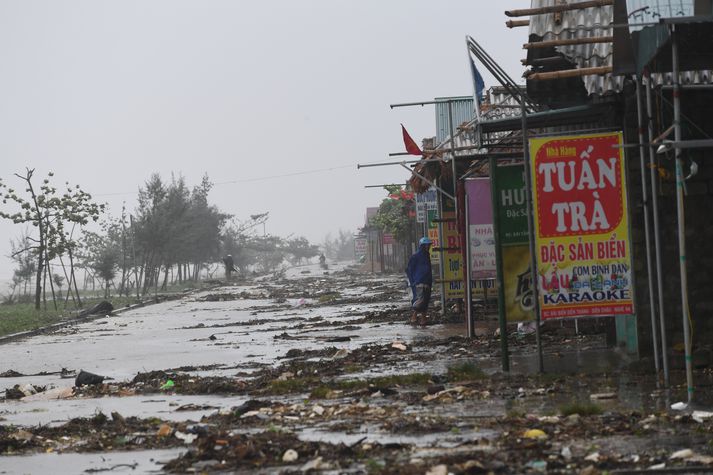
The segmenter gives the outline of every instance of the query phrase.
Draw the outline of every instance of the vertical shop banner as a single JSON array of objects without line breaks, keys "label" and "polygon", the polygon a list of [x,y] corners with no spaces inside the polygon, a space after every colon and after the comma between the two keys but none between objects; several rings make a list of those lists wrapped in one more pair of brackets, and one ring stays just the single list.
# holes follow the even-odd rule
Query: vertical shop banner
[{"label": "vertical shop banner", "polygon": [[471,279],[475,280],[494,279],[496,275],[496,258],[493,219],[492,197],[489,178],[485,177],[466,180],[465,185],[468,202],[468,222],[470,238],[469,247],[471,262]]},{"label": "vertical shop banner", "polygon": [[367,240],[365,236],[361,235],[357,235],[354,239],[354,246],[355,256],[357,260],[359,260],[366,256],[367,250]]},{"label": "vertical shop banner", "polygon": [[432,265],[438,265],[440,261],[440,257],[438,252],[433,250],[435,248],[440,247],[440,243],[438,223],[433,220],[438,219],[438,214],[437,210],[430,210],[430,208],[427,212],[428,233],[428,237],[432,242],[432,249],[430,254],[431,260]]},{"label": "vertical shop banner", "polygon": [[460,249],[460,237],[455,220],[455,211],[444,211],[444,219],[447,221],[443,223],[444,240],[443,241],[445,248],[456,249],[454,250],[444,250],[444,274],[446,293],[446,299],[455,299],[464,298],[465,294],[463,282],[463,261]]},{"label": "vertical shop banner", "polygon": [[498,245],[501,249],[504,290],[504,308],[507,322],[531,321],[535,319],[534,310],[534,301],[530,263],[529,237],[527,217],[527,207],[524,164],[501,165],[495,167],[494,173],[496,188],[494,193],[496,201],[494,211],[498,226]]},{"label": "vertical shop banner", "polygon": [[427,211],[437,209],[437,204],[436,189],[431,188],[423,193],[419,193],[415,194],[417,222],[422,223],[426,222],[427,218]]},{"label": "vertical shop banner", "polygon": [[533,200],[535,228],[535,246],[538,264],[537,275],[542,319],[592,316],[632,314],[634,310],[627,198],[621,133],[535,138],[529,140],[533,182]]}]

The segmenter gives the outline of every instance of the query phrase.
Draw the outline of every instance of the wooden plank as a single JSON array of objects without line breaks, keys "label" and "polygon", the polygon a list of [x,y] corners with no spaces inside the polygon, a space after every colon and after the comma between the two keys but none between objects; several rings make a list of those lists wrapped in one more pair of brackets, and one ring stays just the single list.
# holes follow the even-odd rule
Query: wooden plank
[{"label": "wooden plank", "polygon": [[530,22],[529,18],[528,20],[509,20],[506,22],[506,26],[511,29],[517,27],[529,26]]},{"label": "wooden plank", "polygon": [[558,71],[538,73],[533,73],[527,76],[527,80],[546,80],[559,79],[592,75],[601,75],[611,73],[613,69],[611,66],[582,68]]},{"label": "wooden plank", "polygon": [[506,16],[511,17],[517,17],[552,13],[598,7],[613,5],[615,0],[594,0],[592,1],[587,1],[569,4],[556,5],[545,7],[536,8],[505,11]]}]

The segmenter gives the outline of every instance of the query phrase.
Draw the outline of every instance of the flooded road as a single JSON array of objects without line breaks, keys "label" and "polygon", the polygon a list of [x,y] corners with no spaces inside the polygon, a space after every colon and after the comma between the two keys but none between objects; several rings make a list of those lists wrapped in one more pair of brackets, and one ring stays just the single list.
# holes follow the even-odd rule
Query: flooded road
[{"label": "flooded road", "polygon": [[[713,469],[713,421],[706,411],[670,411],[670,404],[685,397],[680,387],[662,392],[647,365],[606,346],[605,336],[593,330],[577,335],[566,325],[551,321],[543,329],[546,374],[537,374],[534,335],[509,334],[512,373],[500,372],[500,338],[492,335],[498,323],[491,319],[478,320],[476,339],[463,338],[464,324],[438,319],[425,328],[408,326],[407,291],[400,276],[373,276],[342,265],[323,273],[316,265],[293,268],[284,275],[262,277],[187,294],[181,299],[143,307],[3,345],[0,390],[31,387],[40,393],[18,400],[7,398],[0,407],[0,473],[61,473],[188,471],[255,473],[488,473],[598,473],[652,468]],[[103,384],[75,388],[71,375],[82,370],[108,377]],[[712,376],[704,367],[696,374],[705,400]],[[680,385],[683,376],[674,372],[673,379]]]}]

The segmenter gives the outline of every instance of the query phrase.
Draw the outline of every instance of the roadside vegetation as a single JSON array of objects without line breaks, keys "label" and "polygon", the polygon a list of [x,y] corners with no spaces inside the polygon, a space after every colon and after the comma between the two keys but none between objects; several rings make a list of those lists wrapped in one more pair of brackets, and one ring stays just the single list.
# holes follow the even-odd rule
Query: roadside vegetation
[{"label": "roadside vegetation", "polygon": [[231,254],[239,275],[276,272],[288,265],[299,265],[323,253],[332,260],[353,258],[353,233],[340,230],[336,237],[327,236],[321,247],[300,236],[279,237],[266,234],[264,226],[269,217],[269,212],[251,215],[242,220],[223,212],[208,201],[213,184],[206,175],[197,186],[190,188],[182,176],[171,176],[170,182],[155,173],[140,187],[137,206],[132,212],[123,207],[119,217],[107,215],[104,204],[98,203],[78,185],[56,184],[52,171],[40,179],[33,168],[22,173],[0,178],[0,216],[21,226],[20,234],[11,241],[11,259],[15,263],[9,289],[0,289],[0,335],[36,328],[71,316],[103,299],[111,302],[115,308],[149,299],[157,294],[198,286],[200,282],[224,278],[222,257]]}]

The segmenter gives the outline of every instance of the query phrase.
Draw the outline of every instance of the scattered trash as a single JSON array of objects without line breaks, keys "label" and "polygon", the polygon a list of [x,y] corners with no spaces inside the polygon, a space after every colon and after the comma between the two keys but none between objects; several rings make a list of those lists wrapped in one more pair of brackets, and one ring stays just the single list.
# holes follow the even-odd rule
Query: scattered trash
[{"label": "scattered trash", "polygon": [[307,472],[311,470],[317,470],[326,469],[328,465],[324,463],[322,457],[318,457],[304,464],[300,469],[301,472]]},{"label": "scattered trash", "polygon": [[170,436],[173,431],[173,429],[167,424],[162,424],[159,428],[157,432],[157,436],[162,437]]},{"label": "scattered trash", "polygon": [[285,381],[291,379],[295,377],[295,374],[292,372],[283,372],[275,379],[278,381]]},{"label": "scattered trash", "polygon": [[520,322],[517,326],[517,333],[520,335],[528,335],[536,332],[536,323],[534,322]]},{"label": "scattered trash", "polygon": [[335,359],[340,359],[344,358],[349,355],[349,350],[345,349],[340,349],[330,358]]},{"label": "scattered trash", "polygon": [[688,406],[688,404],[683,402],[678,402],[671,405],[671,409],[676,410],[685,410]]},{"label": "scattered trash", "polygon": [[175,387],[175,383],[173,380],[169,379],[160,387],[161,390],[165,390],[170,389]]},{"label": "scattered trash", "polygon": [[75,378],[77,374],[76,375],[76,371],[72,370],[69,370],[65,368],[62,368],[60,372],[60,378],[64,379],[68,379]]},{"label": "scattered trash", "polygon": [[613,392],[608,392],[606,393],[598,393],[592,394],[590,395],[590,399],[595,400],[603,400],[614,399],[617,397],[617,393]]},{"label": "scattered trash", "polygon": [[438,384],[434,385],[429,385],[427,389],[427,394],[431,395],[436,394],[440,392],[445,390],[445,386],[442,384]]},{"label": "scattered trash", "polygon": [[79,315],[80,317],[92,315],[102,315],[109,316],[114,309],[113,305],[105,300],[101,302],[88,309],[83,310]]},{"label": "scattered trash", "polygon": [[288,463],[294,462],[298,460],[299,456],[298,452],[292,449],[287,449],[289,450],[286,450],[282,457],[282,461]]},{"label": "scattered trash", "polygon": [[314,413],[318,415],[318,416],[322,416],[324,414],[325,410],[325,408],[319,405],[316,405],[312,407],[313,414]]},{"label": "scattered trash", "polygon": [[710,418],[713,417],[713,412],[696,410],[692,414],[692,418],[697,422],[701,423]]},{"label": "scattered trash", "polygon": [[36,386],[29,384],[21,385],[17,384],[10,388],[5,389],[5,395],[6,399],[13,400],[21,399],[25,397],[30,396],[38,392],[42,392],[45,388]]},{"label": "scattered trash", "polygon": [[296,301],[293,305],[295,307],[297,307],[305,305],[306,301],[305,298],[300,298],[300,299]]},{"label": "scattered trash", "polygon": [[536,471],[543,472],[547,471],[547,462],[543,460],[537,460],[535,461],[531,461],[526,465]]},{"label": "scattered trash", "polygon": [[596,463],[599,462],[600,458],[600,456],[599,452],[593,452],[585,457],[584,460],[594,462]]},{"label": "scattered trash", "polygon": [[667,467],[665,462],[663,463],[661,463],[653,465],[649,467],[648,466],[648,470],[661,470]]},{"label": "scattered trash", "polygon": [[25,375],[23,374],[11,369],[4,372],[0,373],[0,378],[8,378],[21,377]]},{"label": "scattered trash", "polygon": [[531,439],[547,439],[547,434],[543,431],[539,429],[531,429],[526,431],[523,435],[523,437]]},{"label": "scattered trash", "polygon": [[686,459],[691,458],[694,454],[694,452],[690,449],[684,449],[676,451],[672,454],[669,458],[673,460],[678,459]]},{"label": "scattered trash", "polygon": [[26,430],[20,429],[10,435],[11,438],[15,440],[22,441],[29,441],[33,439],[34,435]]},{"label": "scattered trash", "polygon": [[331,337],[324,340],[326,342],[334,343],[339,342],[348,342],[352,340],[352,337],[348,336],[340,336],[336,337]]},{"label": "scattered trash", "polygon": [[22,400],[26,402],[39,401],[45,401],[59,399],[64,399],[72,397],[74,394],[74,388],[70,387],[61,387],[59,388],[54,388],[41,392],[30,395],[22,398]]},{"label": "scattered trash", "polygon": [[570,460],[572,457],[572,453],[570,447],[566,446],[564,447],[563,447],[560,453],[562,457],[566,460]]},{"label": "scattered trash", "polygon": [[448,470],[447,466],[442,464],[443,465],[438,465],[430,468],[426,473],[425,475],[448,475]]},{"label": "scattered trash", "polygon": [[183,441],[187,444],[190,444],[198,438],[198,434],[192,434],[184,433],[180,431],[176,431],[174,434],[176,438]]},{"label": "scattered trash", "polygon": [[560,418],[557,416],[542,416],[536,419],[539,421],[545,423],[551,424],[555,424],[560,422]]},{"label": "scattered trash", "polygon": [[82,370],[81,369],[79,373],[76,377],[75,382],[75,387],[80,387],[86,385],[97,385],[102,383],[107,378],[103,376],[92,373]]},{"label": "scattered trash", "polygon": [[402,342],[400,341],[396,341],[391,344],[391,348],[397,349],[401,351],[405,351],[407,350],[407,346]]},{"label": "scattered trash", "polygon": [[189,403],[180,406],[175,409],[174,408],[174,412],[197,411],[207,410],[214,409],[219,409],[219,407],[206,404],[199,404]]}]

